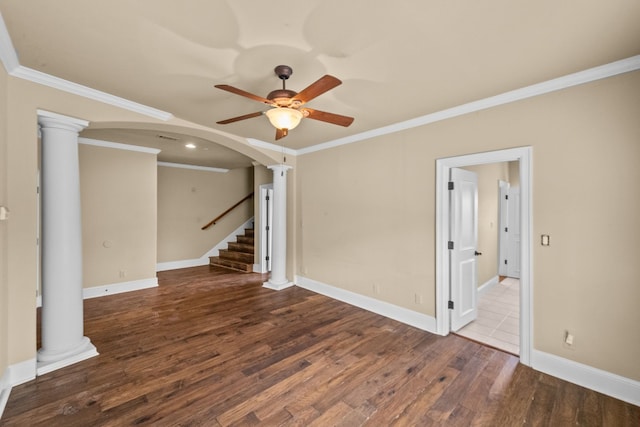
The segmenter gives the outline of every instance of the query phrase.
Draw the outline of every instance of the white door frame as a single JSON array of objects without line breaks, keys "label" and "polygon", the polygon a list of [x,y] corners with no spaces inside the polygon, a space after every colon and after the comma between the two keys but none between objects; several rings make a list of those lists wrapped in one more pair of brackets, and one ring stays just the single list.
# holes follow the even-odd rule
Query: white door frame
[{"label": "white door frame", "polygon": [[450,168],[513,161],[519,161],[519,166],[521,197],[521,229],[520,326],[520,362],[526,365],[531,365],[532,337],[532,330],[533,326],[532,317],[533,300],[532,295],[533,284],[532,269],[532,197],[531,188],[532,182],[531,171],[532,151],[531,147],[523,147],[445,158],[436,160],[436,325],[437,333],[441,335],[448,335],[450,331],[450,322],[448,310],[450,269],[448,251],[448,237],[450,216],[448,186]]}]

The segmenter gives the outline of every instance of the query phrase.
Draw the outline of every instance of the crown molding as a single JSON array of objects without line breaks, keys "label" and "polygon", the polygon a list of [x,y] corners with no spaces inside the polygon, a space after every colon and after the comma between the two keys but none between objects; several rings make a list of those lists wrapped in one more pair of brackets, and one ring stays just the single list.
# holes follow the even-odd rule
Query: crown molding
[{"label": "crown molding", "polygon": [[292,149],[284,147],[283,146],[251,138],[247,138],[248,143],[253,146],[287,154],[296,156],[299,150]]},{"label": "crown molding", "polygon": [[11,74],[12,71],[19,67],[19,61],[4,21],[0,12],[0,58],[7,72],[7,73]]},{"label": "crown molding", "polygon": [[139,152],[157,155],[162,150],[147,147],[118,143],[107,141],[92,139],[83,137],[79,137],[78,142],[82,144],[87,145],[102,147],[130,151]]},{"label": "crown molding", "polygon": [[640,70],[640,54],[632,57],[610,63],[511,91],[494,96],[464,104],[412,119],[361,133],[296,150],[295,155],[302,155],[324,150],[361,141],[388,134],[394,133],[487,109],[583,84],[629,72]]},{"label": "crown molding", "polygon": [[150,107],[113,95],[75,83],[35,70],[23,66],[19,66],[12,71],[8,73],[12,76],[54,88],[59,90],[77,95],[121,108],[161,120],[166,121],[172,118],[173,114]]},{"label": "crown molding", "polygon": [[229,169],[212,167],[201,166],[185,164],[174,163],[166,162],[158,162],[157,164],[158,166],[178,168],[205,171],[221,173],[225,173],[229,171]]}]

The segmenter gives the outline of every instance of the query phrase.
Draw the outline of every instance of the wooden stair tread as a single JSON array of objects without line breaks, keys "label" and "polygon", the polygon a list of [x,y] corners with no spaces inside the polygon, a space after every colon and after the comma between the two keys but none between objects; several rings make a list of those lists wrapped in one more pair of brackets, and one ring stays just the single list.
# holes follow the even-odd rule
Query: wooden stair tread
[{"label": "wooden stair tread", "polygon": [[236,235],[236,242],[229,242],[226,249],[219,250],[219,256],[210,257],[210,265],[230,269],[235,271],[248,272],[253,272],[254,252],[254,229],[244,229],[244,235]]}]

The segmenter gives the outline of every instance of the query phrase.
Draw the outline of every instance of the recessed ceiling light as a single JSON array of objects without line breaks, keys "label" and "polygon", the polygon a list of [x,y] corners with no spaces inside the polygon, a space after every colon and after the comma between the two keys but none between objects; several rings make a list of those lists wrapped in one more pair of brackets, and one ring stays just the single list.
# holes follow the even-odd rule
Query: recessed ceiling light
[{"label": "recessed ceiling light", "polygon": [[191,149],[195,149],[196,147],[196,145],[192,143],[189,143],[185,144],[185,147]]}]

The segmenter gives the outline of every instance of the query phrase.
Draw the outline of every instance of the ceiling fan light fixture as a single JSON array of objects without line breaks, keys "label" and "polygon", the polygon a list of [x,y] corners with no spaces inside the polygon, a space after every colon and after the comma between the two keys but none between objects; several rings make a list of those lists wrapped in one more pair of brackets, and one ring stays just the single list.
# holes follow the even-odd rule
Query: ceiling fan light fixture
[{"label": "ceiling fan light fixture", "polygon": [[280,129],[284,129],[291,130],[297,127],[303,117],[303,113],[300,111],[295,109],[283,107],[277,107],[269,110],[265,113],[271,123],[275,128]]}]

